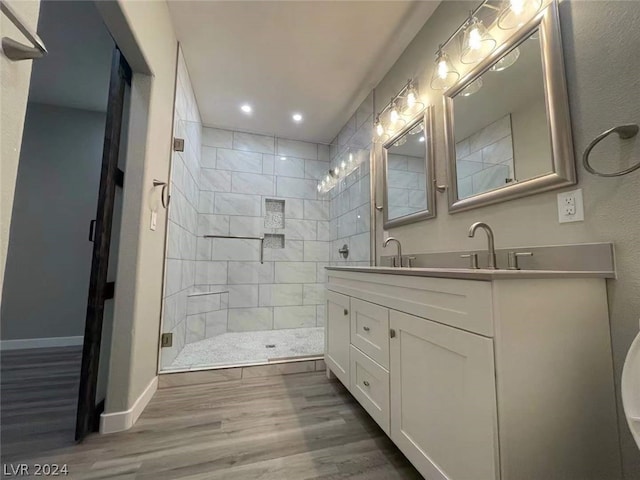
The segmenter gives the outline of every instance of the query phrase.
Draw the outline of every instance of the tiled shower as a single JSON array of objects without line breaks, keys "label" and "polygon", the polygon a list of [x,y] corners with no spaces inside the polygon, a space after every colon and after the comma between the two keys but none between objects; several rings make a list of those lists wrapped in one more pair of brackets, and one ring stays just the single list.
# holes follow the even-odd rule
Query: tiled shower
[{"label": "tiled shower", "polygon": [[[368,98],[330,145],[202,126],[186,67],[181,56],[179,61],[173,136],[185,139],[183,152],[174,151],[172,164],[162,332],[172,335],[172,346],[161,348],[161,370],[170,371],[262,363],[322,355],[324,347],[324,298],[325,266],[332,264],[369,264],[370,226],[369,151],[373,106]],[[318,192],[318,185],[332,167],[344,161],[356,162],[357,167],[328,193]],[[350,258],[343,259],[336,251],[345,243],[350,245]]]}]

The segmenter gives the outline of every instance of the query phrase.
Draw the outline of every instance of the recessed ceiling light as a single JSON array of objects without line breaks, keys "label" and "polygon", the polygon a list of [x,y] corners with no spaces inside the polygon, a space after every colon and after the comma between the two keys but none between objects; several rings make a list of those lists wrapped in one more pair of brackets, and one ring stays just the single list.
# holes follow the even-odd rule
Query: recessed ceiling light
[{"label": "recessed ceiling light", "polygon": [[248,114],[252,113],[252,107],[248,104],[243,104],[240,108],[244,113]]},{"label": "recessed ceiling light", "polygon": [[292,115],[292,119],[296,122],[301,122],[303,120],[303,116],[299,113],[295,113]]}]

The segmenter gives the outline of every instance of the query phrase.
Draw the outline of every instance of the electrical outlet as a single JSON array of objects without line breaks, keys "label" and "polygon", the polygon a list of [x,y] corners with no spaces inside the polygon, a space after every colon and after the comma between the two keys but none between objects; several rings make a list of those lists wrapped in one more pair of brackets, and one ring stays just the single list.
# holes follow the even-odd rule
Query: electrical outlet
[{"label": "electrical outlet", "polygon": [[584,220],[584,212],[582,190],[578,189],[573,191],[560,193],[557,195],[558,207],[558,215],[560,223],[576,222]]}]

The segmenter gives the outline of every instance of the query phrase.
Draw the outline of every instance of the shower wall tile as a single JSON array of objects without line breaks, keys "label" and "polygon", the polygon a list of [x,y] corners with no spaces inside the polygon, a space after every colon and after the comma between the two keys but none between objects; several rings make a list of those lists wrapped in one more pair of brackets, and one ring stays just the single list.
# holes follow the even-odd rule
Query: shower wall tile
[{"label": "shower wall tile", "polygon": [[274,262],[291,261],[303,261],[304,257],[304,242],[300,240],[290,240],[285,236],[285,247],[282,249],[269,249],[265,250],[265,260]]},{"label": "shower wall tile", "polygon": [[267,154],[263,154],[262,159],[262,173],[265,174],[272,175],[274,174],[275,162],[275,156],[273,155]]},{"label": "shower wall tile", "polygon": [[281,156],[290,156],[300,158],[316,160],[318,159],[318,148],[317,144],[306,142],[277,138],[277,148],[276,155]]},{"label": "shower wall tile", "polygon": [[[235,216],[230,216],[230,236],[254,236],[258,237],[263,235],[264,229],[264,217],[259,217]],[[259,247],[259,243],[254,244]]]},{"label": "shower wall tile", "polygon": [[304,305],[324,305],[325,301],[325,288],[324,284],[304,284],[303,289],[303,301]]},{"label": "shower wall tile", "polygon": [[317,221],[309,220],[289,219],[291,220],[285,220],[285,230],[284,228],[285,237],[294,240],[316,240],[317,236]]},{"label": "shower wall tile", "polygon": [[205,337],[210,338],[227,332],[228,330],[227,321],[228,323],[228,308],[206,313],[205,320]]},{"label": "shower wall tile", "polygon": [[216,169],[229,170],[239,172],[258,173],[262,173],[262,154],[253,152],[247,152],[225,149],[217,149]]},{"label": "shower wall tile", "polygon": [[233,261],[228,263],[228,284],[266,284],[273,283],[274,279],[274,263],[268,261],[263,264],[256,262],[237,262]]},{"label": "shower wall tile", "polygon": [[237,172],[233,172],[232,177],[231,191],[235,193],[266,195],[273,195],[275,190],[274,177],[270,175],[257,174]]},{"label": "shower wall tile", "polygon": [[209,235],[229,235],[230,229],[230,216],[226,215],[200,214],[198,217],[198,225],[197,234],[198,236]]},{"label": "shower wall tile", "polygon": [[223,192],[231,192],[231,180],[232,176],[231,172],[209,168],[201,168],[200,185],[200,190],[204,191]]},{"label": "shower wall tile", "polygon": [[303,285],[299,284],[278,284],[268,285],[264,284],[259,286],[259,305],[264,307],[279,306],[286,306],[301,305],[303,302]]},{"label": "shower wall tile", "polygon": [[205,314],[198,314],[194,315],[187,316],[186,333],[186,344],[191,343],[205,339]]},{"label": "shower wall tile", "polygon": [[315,181],[322,180],[328,173],[330,167],[329,163],[323,161],[305,160],[305,178],[315,180]]},{"label": "shower wall tile", "polygon": [[227,280],[227,262],[221,261],[196,261],[195,280],[194,285],[204,285],[225,284]]},{"label": "shower wall tile", "polygon": [[[210,213],[236,215],[259,216],[261,211],[261,197],[258,195],[247,195],[231,193],[215,193],[215,204],[213,212],[207,212],[201,211],[201,213]],[[202,201],[202,194],[208,192],[201,192],[201,203]]]},{"label": "shower wall tile", "polygon": [[259,285],[228,285],[229,295],[228,293],[229,302],[228,304],[229,308],[252,307],[257,307],[259,303]]},{"label": "shower wall tile", "polygon": [[279,176],[305,178],[305,161],[306,160],[292,157],[276,157],[275,162],[275,174]]},{"label": "shower wall tile", "polygon": [[317,305],[316,308],[316,327],[324,327],[326,323],[326,309],[325,305]]},{"label": "shower wall tile", "polygon": [[266,307],[261,307],[257,308],[230,308],[228,311],[228,331],[234,332],[247,331],[271,330],[273,327],[273,309]]},{"label": "shower wall tile", "polygon": [[277,177],[277,195],[281,197],[290,197],[315,200],[317,197],[317,181],[313,180],[287,177]]},{"label": "shower wall tile", "polygon": [[234,131],[233,134],[233,149],[236,150],[269,154],[273,154],[275,150],[275,137]]},{"label": "shower wall tile", "polygon": [[316,263],[308,262],[280,262],[275,264],[275,283],[314,283],[316,280]]},{"label": "shower wall tile", "polygon": [[215,128],[211,128],[207,127],[202,129],[202,145],[210,147],[217,147],[230,149],[233,148],[233,132],[228,130],[224,130]]},{"label": "shower wall tile", "polygon": [[228,239],[218,238],[213,239],[212,256],[212,260],[225,260],[248,261],[260,261],[260,243],[258,240],[242,239],[236,239],[232,238]]},{"label": "shower wall tile", "polygon": [[330,250],[329,252],[330,245],[328,242],[320,241],[306,241],[304,244],[304,262],[328,262],[330,259]]},{"label": "shower wall tile", "polygon": [[293,328],[314,327],[316,324],[316,316],[317,314],[315,306],[283,306],[281,307],[274,307],[273,312],[273,319],[274,329]]},{"label": "shower wall tile", "polygon": [[329,204],[327,201],[319,200],[304,200],[304,219],[314,220],[329,221]]}]

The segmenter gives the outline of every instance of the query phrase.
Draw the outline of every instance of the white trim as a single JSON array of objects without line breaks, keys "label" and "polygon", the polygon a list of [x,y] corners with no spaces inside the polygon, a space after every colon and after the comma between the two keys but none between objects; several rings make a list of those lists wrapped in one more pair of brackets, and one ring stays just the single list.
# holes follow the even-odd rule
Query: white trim
[{"label": "white trim", "polygon": [[0,340],[0,350],[4,351],[24,349],[62,347],[83,345],[84,336],[70,336],[68,337],[33,338],[28,339]]},{"label": "white trim", "polygon": [[100,420],[100,433],[105,434],[118,432],[130,429],[135,423],[157,390],[158,386],[158,377],[155,376],[135,402],[132,407],[128,410],[110,413],[102,413]]}]

